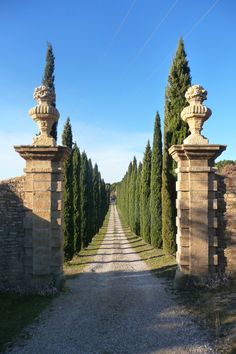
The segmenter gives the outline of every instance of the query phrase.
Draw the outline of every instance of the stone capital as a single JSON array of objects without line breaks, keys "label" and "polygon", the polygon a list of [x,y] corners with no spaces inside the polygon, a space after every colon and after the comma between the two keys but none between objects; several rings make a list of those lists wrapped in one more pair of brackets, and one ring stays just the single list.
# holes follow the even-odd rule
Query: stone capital
[{"label": "stone capital", "polygon": [[174,145],[168,150],[173,159],[178,162],[182,160],[213,160],[220,156],[222,152],[226,149],[226,145],[209,144],[203,145],[192,145],[185,144],[181,145]]},{"label": "stone capital", "polygon": [[22,145],[18,146],[14,146],[15,151],[19,153],[21,157],[27,161],[28,160],[37,160],[58,161],[63,161],[68,157],[70,153],[70,149],[66,147],[62,146],[48,147],[50,146],[44,147],[34,146],[30,145],[24,146],[25,145]]}]

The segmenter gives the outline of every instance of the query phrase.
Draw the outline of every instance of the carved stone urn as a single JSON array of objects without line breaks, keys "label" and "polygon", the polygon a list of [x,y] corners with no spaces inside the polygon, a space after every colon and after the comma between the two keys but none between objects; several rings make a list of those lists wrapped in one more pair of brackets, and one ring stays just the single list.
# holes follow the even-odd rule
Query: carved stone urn
[{"label": "carved stone urn", "polygon": [[55,102],[55,91],[51,89],[47,86],[43,85],[36,88],[34,92],[33,98],[37,101],[37,105],[29,110],[29,114],[33,120],[37,123],[39,130],[39,135],[33,139],[33,146],[56,146],[56,142],[54,138],[50,134],[53,125],[59,118],[59,113],[57,109],[53,106],[53,102]]},{"label": "carved stone urn", "polygon": [[190,106],[185,107],[181,113],[181,118],[189,125],[189,129],[191,133],[184,141],[184,144],[194,145],[198,145],[209,144],[208,139],[201,135],[202,128],[205,121],[210,117],[212,113],[210,109],[203,105],[202,103],[207,97],[207,92],[202,86],[198,85],[192,85],[187,91],[185,95],[186,99]]}]

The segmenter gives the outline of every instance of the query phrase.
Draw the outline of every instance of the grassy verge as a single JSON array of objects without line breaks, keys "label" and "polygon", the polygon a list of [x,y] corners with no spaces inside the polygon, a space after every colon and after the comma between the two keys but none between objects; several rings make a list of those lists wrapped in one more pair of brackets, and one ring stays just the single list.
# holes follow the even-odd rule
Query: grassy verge
[{"label": "grassy verge", "polygon": [[[38,316],[45,307],[52,301],[53,297],[48,296],[30,295],[22,295],[0,294],[0,352],[3,352],[7,344],[8,344],[16,337],[25,335],[22,331],[23,328],[31,324]],[[98,234],[93,239],[93,240],[87,249],[82,250],[78,256],[74,257],[72,261],[64,264],[65,276],[78,274],[83,271],[86,262],[94,257],[101,244],[106,233],[109,219],[109,212],[106,217],[103,225]]]},{"label": "grassy verge", "polygon": [[99,231],[100,232],[96,235],[95,235],[88,247],[80,251],[79,255],[74,256],[72,260],[68,262],[65,262],[64,267],[64,272],[66,277],[76,276],[77,275],[82,272],[86,266],[86,263],[93,261],[94,257],[96,256],[97,252],[101,245],[106,234],[109,220],[110,212],[111,211],[109,211],[105,218],[103,225]]},{"label": "grassy verge", "polygon": [[164,254],[163,250],[154,248],[150,245],[145,243],[143,239],[132,232],[125,222],[121,214],[119,213],[123,229],[127,238],[131,245],[135,245],[134,249],[139,255],[141,259],[145,261],[150,271],[154,273],[157,277],[161,277],[167,279],[173,279],[175,273],[176,265],[176,261],[174,256],[168,256]]},{"label": "grassy verge", "polygon": [[123,229],[127,237],[131,244],[134,243],[135,247],[134,249],[146,263],[148,267],[157,277],[161,277],[167,279],[167,291],[170,291],[175,294],[178,302],[185,306],[193,317],[204,330],[208,330],[216,341],[217,353],[232,354],[236,354],[236,285],[222,286],[224,287],[213,289],[192,287],[179,291],[173,290],[173,282],[176,266],[175,258],[171,256],[165,256],[162,250],[156,249],[144,242],[143,239],[135,235],[125,223],[121,215],[120,216],[123,228]]},{"label": "grassy verge", "polygon": [[0,294],[0,313],[1,311],[0,320],[0,353],[4,350],[5,345],[10,342],[11,342],[14,337],[18,336],[24,327],[32,323],[33,321],[40,313],[50,302],[52,299],[52,297],[48,297],[36,295],[21,295]]},{"label": "grassy verge", "polygon": [[229,285],[216,288],[217,289],[199,288],[188,288],[184,290],[176,292],[179,301],[186,306],[189,311],[194,317],[202,328],[209,330],[213,337],[216,341],[217,353],[236,353],[236,285]]}]

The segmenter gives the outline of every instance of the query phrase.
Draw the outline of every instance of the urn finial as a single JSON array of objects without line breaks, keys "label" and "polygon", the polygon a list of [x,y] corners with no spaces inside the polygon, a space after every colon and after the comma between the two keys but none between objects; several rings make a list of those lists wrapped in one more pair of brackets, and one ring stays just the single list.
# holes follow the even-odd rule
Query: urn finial
[{"label": "urn finial", "polygon": [[33,98],[37,101],[37,105],[29,110],[29,114],[31,117],[37,124],[39,128],[39,135],[33,139],[33,146],[56,146],[56,142],[54,138],[50,134],[53,125],[59,118],[59,113],[57,109],[53,106],[53,102],[55,102],[55,92],[50,88],[46,85],[43,85],[35,88]]},{"label": "urn finial", "polygon": [[198,85],[192,85],[187,91],[185,95],[187,101],[188,101],[189,105],[183,109],[181,113],[181,117],[184,121],[188,123],[191,134],[184,140],[184,144],[194,145],[198,145],[209,144],[208,139],[201,135],[202,128],[204,123],[212,114],[211,110],[202,104],[204,100],[206,100],[207,96],[207,92],[202,86]]}]

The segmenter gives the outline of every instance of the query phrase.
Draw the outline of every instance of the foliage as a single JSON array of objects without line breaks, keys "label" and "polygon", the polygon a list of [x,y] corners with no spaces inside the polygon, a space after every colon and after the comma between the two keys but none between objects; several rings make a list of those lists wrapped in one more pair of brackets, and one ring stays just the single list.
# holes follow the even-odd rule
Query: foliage
[{"label": "foliage", "polygon": [[[64,249],[65,259],[68,260],[72,259],[75,251],[74,226],[74,208],[73,187],[74,183],[73,182],[73,153],[67,159],[64,164],[64,226],[63,224],[64,230]],[[69,117],[64,127],[62,138],[62,144],[66,146],[71,149],[72,147],[72,141],[73,139],[72,134],[72,130]]]},{"label": "foliage", "polygon": [[165,101],[164,137],[163,163],[162,180],[162,234],[164,251],[168,254],[174,253],[176,248],[175,241],[176,229],[175,224],[176,214],[175,201],[176,197],[175,184],[175,173],[174,171],[176,164],[169,154],[168,149],[175,144],[182,144],[184,139],[188,134],[188,129],[186,124],[181,119],[180,114],[182,110],[186,105],[185,93],[191,84],[191,79],[190,72],[182,38],[181,38],[179,42],[175,57],[173,61],[168,79],[168,83],[166,88]]},{"label": "foliage", "polygon": [[62,135],[62,145],[69,147],[71,150],[72,148],[73,142],[72,129],[70,121],[70,118],[68,117],[64,126],[64,129]]},{"label": "foliage", "polygon": [[81,233],[83,249],[87,247],[89,243],[89,222],[88,218],[89,208],[89,182],[88,161],[87,156],[85,152],[83,152],[81,156],[81,167],[80,180],[81,202]]},{"label": "foliage", "polygon": [[136,188],[137,170],[137,161],[135,156],[133,159],[131,173],[130,177],[129,190],[129,224],[133,232],[135,229],[135,200]]},{"label": "foliage", "polygon": [[226,176],[235,176],[236,174],[236,161],[234,160],[221,160],[215,164],[215,166],[220,174],[222,174]]},{"label": "foliage", "polygon": [[78,147],[76,143],[74,146],[73,153],[73,213],[74,235],[74,244],[75,250],[76,252],[80,252],[82,243],[81,238],[81,233],[80,226],[81,222],[80,201],[80,152]]},{"label": "foliage", "polygon": [[[54,83],[55,77],[54,73],[55,63],[55,57],[53,51],[52,44],[50,43],[48,43],[47,51],[46,56],[46,63],[44,71],[44,75],[42,81],[43,85],[47,85],[48,86],[55,92],[55,87]],[[53,138],[57,141],[57,122],[55,122],[52,127],[51,133],[50,133]],[[55,100],[52,104],[55,108],[56,106],[56,101]]]},{"label": "foliage", "polygon": [[141,186],[142,167],[142,163],[140,162],[138,167],[137,174],[135,189],[135,201],[134,205],[135,217],[135,226],[133,231],[134,231],[136,235],[140,235],[140,204]]},{"label": "foliage", "polygon": [[150,190],[151,168],[151,164],[152,154],[149,140],[148,142],[145,151],[143,160],[143,164],[141,180],[141,200],[140,198],[141,204],[141,235],[145,242],[149,243],[151,242],[150,227],[151,220],[150,207]]},{"label": "foliage", "polygon": [[160,123],[160,117],[157,111],[155,119],[154,131],[152,152],[151,169],[151,183],[150,190],[151,188],[150,202],[151,224],[151,242],[152,246],[160,248],[162,244],[162,211],[161,207],[162,207],[161,199],[162,179],[162,139]]},{"label": "foliage", "polygon": [[67,118],[62,135],[62,143],[71,149],[72,153],[64,164],[64,239],[65,241],[64,246],[65,260],[70,261],[76,253],[79,253],[82,247],[86,248],[103,223],[104,219],[109,207],[110,198],[110,194],[109,184],[107,187],[99,172],[97,164],[93,167],[91,159],[88,159],[84,151],[81,155],[77,144],[73,144],[72,128],[69,117]]}]

